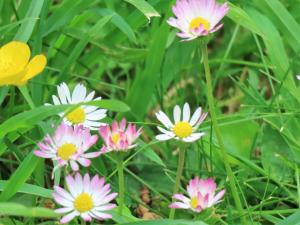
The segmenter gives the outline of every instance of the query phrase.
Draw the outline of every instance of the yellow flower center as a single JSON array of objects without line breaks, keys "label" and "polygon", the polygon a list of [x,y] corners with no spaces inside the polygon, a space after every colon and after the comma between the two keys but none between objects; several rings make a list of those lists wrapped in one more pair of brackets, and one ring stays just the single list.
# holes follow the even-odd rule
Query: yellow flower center
[{"label": "yellow flower center", "polygon": [[112,134],[111,138],[115,145],[116,144],[117,144],[120,138],[120,137],[119,133],[114,133],[116,134]]},{"label": "yellow flower center", "polygon": [[176,135],[177,137],[181,138],[185,138],[191,135],[193,131],[192,128],[192,126],[187,122],[179,122],[177,123],[176,123],[173,129],[173,131]]},{"label": "yellow flower center", "polygon": [[80,107],[77,108],[66,116],[66,117],[71,123],[76,124],[83,123],[85,121],[86,115],[84,109],[83,109]]},{"label": "yellow flower center", "polygon": [[192,198],[190,204],[193,209],[197,208],[198,204],[198,199],[199,198],[196,197]]},{"label": "yellow flower center", "polygon": [[74,204],[74,208],[81,213],[87,212],[87,211],[91,210],[94,206],[94,204],[92,198],[89,194],[85,193],[82,193],[75,199]]},{"label": "yellow flower center", "polygon": [[57,153],[60,158],[64,160],[68,160],[73,154],[77,152],[77,149],[75,145],[70,143],[65,143],[67,144],[64,144],[60,147],[58,148]]},{"label": "yellow flower center", "polygon": [[189,29],[192,30],[196,29],[200,27],[200,25],[204,25],[203,26],[206,31],[208,31],[210,27],[210,23],[205,19],[200,17],[197,17],[195,18],[190,22]]}]

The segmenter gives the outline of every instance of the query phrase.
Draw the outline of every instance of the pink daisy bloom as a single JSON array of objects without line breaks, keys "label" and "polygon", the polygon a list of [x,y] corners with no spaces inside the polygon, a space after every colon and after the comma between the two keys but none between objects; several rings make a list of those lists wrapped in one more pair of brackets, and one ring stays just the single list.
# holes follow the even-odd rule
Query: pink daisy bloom
[{"label": "pink daisy bloom", "polygon": [[218,4],[215,0],[177,0],[176,4],[173,8],[173,12],[177,18],[172,17],[167,20],[168,24],[180,30],[181,32],[176,34],[180,37],[184,39],[189,41],[201,36],[205,36],[218,30],[224,25],[219,23],[222,18],[227,14],[229,9],[226,2],[222,5]]},{"label": "pink daisy bloom", "polygon": [[212,178],[204,179],[200,179],[197,177],[190,181],[188,186],[187,187],[187,192],[189,197],[187,197],[182,194],[174,194],[173,198],[180,201],[172,203],[169,207],[172,208],[190,209],[195,212],[199,212],[198,213],[207,208],[209,208],[216,204],[220,202],[220,199],[224,196],[225,192],[225,190],[221,190],[218,194],[215,193],[216,189],[216,184]]},{"label": "pink daisy bloom", "polygon": [[52,137],[50,135],[46,135],[43,141],[38,144],[40,150],[34,151],[34,154],[40,157],[45,158],[49,158],[53,160],[58,162],[58,165],[54,169],[54,170],[60,167],[66,166],[70,163],[72,170],[77,171],[79,168],[78,163],[87,168],[92,163],[88,158],[93,158],[99,156],[100,152],[85,153],[88,149],[96,143],[98,139],[98,135],[91,135],[89,128],[84,128],[82,125],[72,126],[62,123],[57,129],[54,133]]},{"label": "pink daisy bloom", "polygon": [[112,123],[111,128],[109,125],[103,126],[99,128],[99,132],[104,141],[104,144],[101,150],[101,153],[106,153],[112,151],[126,151],[135,147],[138,145],[134,143],[136,140],[141,134],[141,128],[137,130],[136,126],[132,124],[129,123],[127,127],[126,126],[126,119],[122,119],[122,120],[119,124],[116,120]]},{"label": "pink daisy bloom", "polygon": [[73,178],[70,174],[66,178],[66,182],[68,191],[58,186],[54,186],[54,191],[53,196],[55,201],[64,207],[55,210],[56,213],[63,214],[68,213],[59,221],[62,223],[67,223],[77,216],[79,216],[86,221],[91,221],[93,217],[98,220],[110,219],[113,216],[104,212],[113,209],[117,205],[109,203],[117,197],[117,193],[111,193],[110,184],[105,184],[104,178],[99,178],[97,175],[92,178],[90,178],[89,174],[85,174],[83,178],[78,172]]}]

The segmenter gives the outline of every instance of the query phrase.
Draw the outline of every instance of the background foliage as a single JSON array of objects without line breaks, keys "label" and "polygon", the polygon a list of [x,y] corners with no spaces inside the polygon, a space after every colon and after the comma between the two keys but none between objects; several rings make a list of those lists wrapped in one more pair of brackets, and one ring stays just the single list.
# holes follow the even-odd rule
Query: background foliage
[{"label": "background foliage", "polygon": [[[122,102],[108,101],[103,106],[113,111],[109,116],[119,118],[124,116],[144,127],[143,140],[138,148],[130,153],[126,166],[126,203],[129,208],[125,217],[114,216],[115,222],[125,224],[171,224],[202,224],[202,222],[191,222],[192,215],[184,211],[177,211],[176,217],[187,221],[138,222],[136,209],[142,204],[159,218],[167,218],[177,163],[178,146],[173,143],[158,143],[154,140],[156,120],[153,113],[160,108],[170,113],[174,105],[187,101],[194,107],[201,105],[207,110],[206,89],[198,41],[182,42],[176,36],[176,32],[166,24],[166,20],[171,14],[171,6],[175,1],[157,0],[0,0],[0,39],[2,45],[14,39],[30,43],[34,54],[42,52],[48,57],[48,65],[45,71],[30,82],[29,89],[37,108],[31,110],[16,87],[0,87],[0,224],[53,224],[57,216],[52,210],[51,191],[53,184],[50,178],[52,166],[49,162],[33,156],[32,151],[45,134],[51,131],[51,124],[59,120],[54,115],[64,107],[43,107],[44,103],[51,101],[51,95],[56,92],[56,85],[63,81],[72,86],[81,81],[106,99],[117,99]],[[210,41],[209,50],[220,122],[225,142],[245,209],[245,216],[250,224],[268,224],[285,225],[300,224],[300,187],[299,174],[300,154],[299,117],[300,91],[295,76],[299,72],[300,30],[300,0],[231,0],[230,13],[224,21],[224,28]],[[208,118],[201,129],[207,132],[205,138],[188,149],[184,175],[185,183],[195,175],[203,177],[211,176],[216,178],[221,187],[229,189],[215,137],[211,135],[211,124]],[[222,218],[201,218],[208,224],[236,224],[239,216],[234,208],[230,190],[215,212]],[[107,177],[116,191],[117,187],[115,160],[106,155],[93,161],[91,171]],[[140,195],[142,186],[151,192],[151,204],[145,204]]]}]

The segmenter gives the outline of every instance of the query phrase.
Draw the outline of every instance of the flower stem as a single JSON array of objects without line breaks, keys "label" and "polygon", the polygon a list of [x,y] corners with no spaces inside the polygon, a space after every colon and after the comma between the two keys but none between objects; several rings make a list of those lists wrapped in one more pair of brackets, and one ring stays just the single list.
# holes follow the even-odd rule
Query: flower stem
[{"label": "flower stem", "polygon": [[235,204],[240,215],[241,216],[242,224],[247,224],[247,223],[244,217],[243,208],[241,200],[238,194],[238,190],[235,181],[234,175],[232,170],[230,166],[227,154],[225,150],[225,147],[221,133],[217,120],[217,116],[216,114],[213,95],[212,84],[211,74],[209,65],[208,54],[207,45],[206,43],[202,43],[202,54],[204,66],[207,85],[207,95],[210,113],[212,121],[213,128],[214,130],[220,147],[222,159],[223,159],[226,171],[227,174],[229,179],[230,187]]},{"label": "flower stem", "polygon": [[124,175],[123,160],[123,156],[122,152],[118,152],[118,156],[117,154],[118,159],[118,163],[117,167],[118,171],[118,175],[119,191],[119,204],[118,211],[120,215],[122,215],[124,202]]},{"label": "flower stem", "polygon": [[[185,149],[183,146],[179,151],[178,165],[177,170],[175,184],[173,194],[174,194],[178,193],[180,184],[180,182],[182,175],[184,166],[185,156]],[[173,208],[170,210],[169,219],[174,219],[175,215],[175,209]]]},{"label": "flower stem", "polygon": [[28,89],[26,85],[22,85],[24,86],[19,86],[19,89],[26,101],[30,107],[32,109],[36,108],[35,107],[34,103],[29,93]]}]

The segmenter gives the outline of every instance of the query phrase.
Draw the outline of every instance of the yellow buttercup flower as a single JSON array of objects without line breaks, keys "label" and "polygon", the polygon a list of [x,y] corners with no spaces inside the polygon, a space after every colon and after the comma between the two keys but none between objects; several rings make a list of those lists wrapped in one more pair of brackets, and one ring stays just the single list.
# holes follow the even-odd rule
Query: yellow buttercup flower
[{"label": "yellow buttercup flower", "polygon": [[0,86],[7,85],[13,85],[20,86],[26,84],[28,80],[32,78],[38,74],[43,71],[46,65],[47,61],[46,57],[43,55],[38,55],[34,57],[30,60],[31,52],[29,46],[25,43],[20,42],[16,41],[12,41],[0,48]]}]

